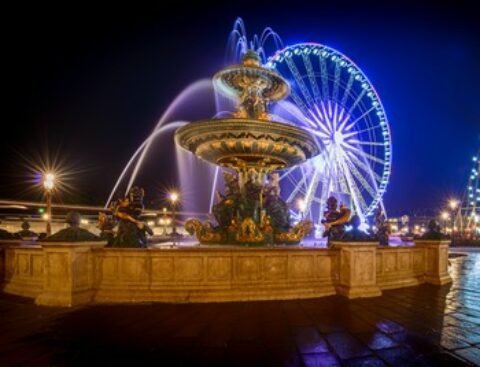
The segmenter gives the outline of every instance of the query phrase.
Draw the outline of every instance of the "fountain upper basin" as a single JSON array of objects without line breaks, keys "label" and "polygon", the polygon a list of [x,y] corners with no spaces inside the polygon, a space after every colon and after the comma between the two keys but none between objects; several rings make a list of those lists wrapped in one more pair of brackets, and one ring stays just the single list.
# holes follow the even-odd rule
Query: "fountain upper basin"
[{"label": "fountain upper basin", "polygon": [[175,139],[177,144],[204,160],[217,165],[239,169],[252,168],[270,170],[280,169],[300,164],[320,153],[319,148],[314,137],[306,131],[299,127],[277,122],[240,118],[231,118],[202,121],[193,123],[180,128],[175,132]]}]

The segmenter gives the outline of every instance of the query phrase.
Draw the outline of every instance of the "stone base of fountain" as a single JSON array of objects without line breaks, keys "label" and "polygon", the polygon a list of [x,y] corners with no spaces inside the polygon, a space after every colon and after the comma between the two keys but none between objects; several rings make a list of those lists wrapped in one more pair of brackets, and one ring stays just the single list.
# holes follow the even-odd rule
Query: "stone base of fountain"
[{"label": "stone base of fountain", "polygon": [[257,247],[253,248],[221,246],[162,249],[105,248],[101,243],[45,243],[40,246],[24,246],[14,245],[0,250],[0,264],[4,264],[3,292],[32,298],[40,305],[69,307],[79,305],[102,303],[169,302],[175,303],[267,300],[313,298],[337,294],[350,298],[379,296],[383,290],[417,285],[423,283],[442,285],[451,281],[448,269],[448,241],[422,241],[413,246],[399,247],[380,247],[370,242],[361,243],[333,242],[331,248],[308,248],[296,246],[265,248]]}]

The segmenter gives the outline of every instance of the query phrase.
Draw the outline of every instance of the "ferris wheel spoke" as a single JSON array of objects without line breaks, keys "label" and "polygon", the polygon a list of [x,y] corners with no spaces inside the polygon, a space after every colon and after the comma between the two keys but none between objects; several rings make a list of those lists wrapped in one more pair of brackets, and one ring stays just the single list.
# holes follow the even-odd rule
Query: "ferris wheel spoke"
[{"label": "ferris wheel spoke", "polygon": [[334,86],[332,95],[332,99],[335,101],[339,100],[338,99],[338,95],[340,78],[341,71],[339,63],[335,63],[334,78]]},{"label": "ferris wheel spoke", "polygon": [[363,222],[363,218],[361,213],[363,212],[363,205],[361,202],[363,199],[353,177],[352,177],[349,169],[344,161],[341,162],[341,163],[343,171],[344,174],[348,185],[350,190],[348,191],[351,193],[351,197],[354,205],[355,211],[359,216],[361,216]]},{"label": "ferris wheel spoke", "polygon": [[[348,136],[344,136],[344,138],[346,138],[357,135],[362,134],[368,132],[370,132],[379,128],[380,128],[380,125],[376,125],[362,130],[358,130],[351,133],[348,133]],[[349,127],[348,127],[344,130],[348,131]]]},{"label": "ferris wheel spoke", "polygon": [[311,87],[313,92],[314,98],[315,103],[317,103],[321,100],[320,91],[317,84],[314,71],[312,65],[310,58],[306,55],[302,53],[302,58],[306,69]]},{"label": "ferris wheel spoke", "polygon": [[320,173],[318,169],[315,169],[313,176],[308,186],[305,197],[306,207],[306,213],[310,212],[311,203],[317,189],[319,183]]},{"label": "ferris wheel spoke", "polygon": [[297,166],[293,166],[288,169],[280,176],[280,180],[281,180],[292,173],[294,170],[298,168]]},{"label": "ferris wheel spoke", "polygon": [[[309,119],[306,115],[302,113],[301,109],[290,102],[288,101],[279,101],[276,106],[277,108],[279,107],[292,116],[300,122],[304,124],[304,121],[309,122],[310,126],[314,128],[317,127],[316,123]],[[308,110],[303,112],[309,114]],[[292,98],[294,94],[292,92]]]},{"label": "ferris wheel spoke", "polygon": [[347,149],[348,149],[353,151],[368,159],[383,165],[385,165],[386,161],[382,159],[365,152],[363,150],[353,146],[348,146],[344,148]]},{"label": "ferris wheel spoke", "polygon": [[301,190],[307,179],[307,176],[303,176],[301,180],[296,185],[295,183],[294,188],[288,197],[286,201],[287,203],[291,203],[292,201],[298,194]]},{"label": "ferris wheel spoke", "polygon": [[377,107],[373,106],[367,110],[354,120],[351,124],[351,125],[355,125],[355,124],[366,116],[370,113],[376,109],[376,108]]},{"label": "ferris wheel spoke", "polygon": [[351,153],[353,152],[347,151],[348,158],[366,173],[370,175],[373,178],[380,183],[382,181],[382,177],[371,168],[368,164],[363,162],[357,158],[358,157]]},{"label": "ferris wheel spoke", "polygon": [[323,100],[328,100],[329,98],[328,76],[326,62],[324,57],[319,56],[320,60],[320,70],[321,74],[322,86]]},{"label": "ferris wheel spoke", "polygon": [[306,116],[310,115],[309,109],[295,90],[292,88],[290,92],[290,95],[293,100],[297,106],[302,112],[304,116]]},{"label": "ferris wheel spoke", "polygon": [[289,57],[286,60],[288,66],[291,72],[295,79],[296,83],[300,89],[307,103],[307,106],[311,107],[315,105],[315,103],[307,87],[304,82],[302,77],[298,70],[298,69],[294,61]]},{"label": "ferris wheel spoke", "polygon": [[346,161],[348,166],[349,166],[352,173],[362,186],[370,195],[373,198],[375,198],[377,194],[375,190],[372,186],[358,170],[356,166],[347,158]]},{"label": "ferris wheel spoke", "polygon": [[330,132],[335,132],[331,118],[329,118],[329,113],[326,106],[325,105],[324,101],[321,101],[320,105],[321,107],[321,111],[323,112],[323,116],[325,120]]},{"label": "ferris wheel spoke", "polygon": [[356,144],[360,145],[377,146],[385,146],[385,143],[381,142],[362,141],[355,139],[351,139],[347,141],[349,142],[348,143]]},{"label": "ferris wheel spoke", "polygon": [[351,89],[353,85],[354,79],[354,75],[352,74],[350,74],[348,79],[347,84],[345,88],[341,102],[342,107],[343,106],[346,106],[346,104],[348,97],[350,94]]},{"label": "ferris wheel spoke", "polygon": [[367,91],[364,89],[362,89],[362,90],[358,96],[357,97],[355,101],[349,109],[348,112],[349,115],[351,115],[353,111],[358,105],[362,99],[365,95]]},{"label": "ferris wheel spoke", "polygon": [[349,114],[345,115],[345,109],[342,107],[338,107],[341,109],[338,115],[339,126],[338,131],[343,131],[346,125],[349,120],[350,116],[348,115]]}]

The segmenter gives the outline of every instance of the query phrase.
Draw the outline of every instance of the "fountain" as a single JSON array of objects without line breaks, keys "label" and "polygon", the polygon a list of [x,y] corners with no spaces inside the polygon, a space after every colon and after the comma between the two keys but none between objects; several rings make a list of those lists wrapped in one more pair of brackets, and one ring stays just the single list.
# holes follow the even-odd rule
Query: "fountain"
[{"label": "fountain", "polygon": [[289,84],[276,73],[262,67],[257,53],[250,50],[245,53],[242,64],[228,67],[218,72],[213,78],[216,89],[226,97],[234,99],[238,103],[237,110],[230,117],[197,122],[189,124],[178,129],[175,134],[176,144],[191,152],[201,159],[235,172],[224,174],[227,188],[225,195],[219,195],[220,200],[212,209],[218,225],[214,226],[210,223],[203,224],[195,219],[188,220],[185,227],[191,234],[195,233],[201,243],[259,245],[275,243],[298,244],[313,228],[311,221],[303,220],[291,228],[289,216],[289,208],[281,198],[278,177],[273,171],[288,168],[302,163],[318,154],[319,148],[315,138],[302,128],[289,124],[273,121],[268,110],[268,104],[286,98],[289,92]]}]

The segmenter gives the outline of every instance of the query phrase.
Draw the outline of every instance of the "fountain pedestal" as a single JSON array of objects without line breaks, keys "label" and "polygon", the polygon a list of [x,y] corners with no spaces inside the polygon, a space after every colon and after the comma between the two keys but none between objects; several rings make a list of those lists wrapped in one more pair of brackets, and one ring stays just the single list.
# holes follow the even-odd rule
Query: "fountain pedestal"
[{"label": "fountain pedestal", "polygon": [[43,291],[35,300],[36,304],[50,306],[66,306],[70,307],[85,304],[91,303],[94,295],[95,271],[95,265],[93,252],[98,249],[102,249],[107,243],[91,242],[78,243],[74,242],[62,242],[58,243],[42,243],[44,268]]},{"label": "fountain pedestal", "polygon": [[348,298],[372,297],[381,295],[381,291],[377,283],[376,274],[377,276],[376,265],[377,242],[332,242],[332,249],[339,251],[338,258],[338,282],[336,286],[337,293]]},{"label": "fountain pedestal", "polygon": [[415,246],[424,249],[425,263],[425,281],[432,284],[439,285],[447,284],[453,282],[448,271],[448,258],[449,240],[426,240],[420,239],[415,241]]}]

